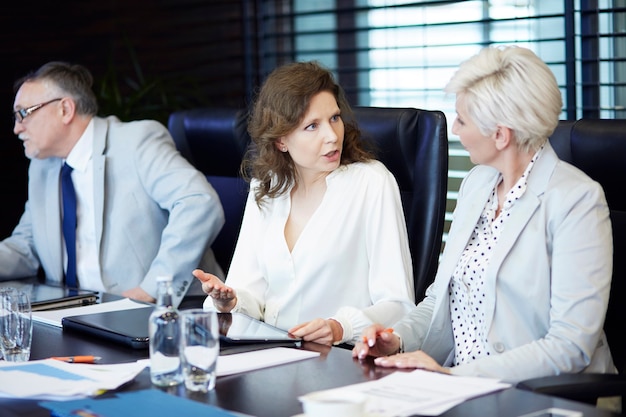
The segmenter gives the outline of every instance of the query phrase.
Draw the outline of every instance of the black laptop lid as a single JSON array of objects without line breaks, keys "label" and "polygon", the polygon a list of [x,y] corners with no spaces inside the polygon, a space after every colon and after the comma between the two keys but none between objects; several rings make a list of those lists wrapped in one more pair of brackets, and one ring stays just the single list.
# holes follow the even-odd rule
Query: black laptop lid
[{"label": "black laptop lid", "polygon": [[64,330],[80,331],[91,335],[128,346],[135,349],[147,349],[149,346],[149,337],[148,326],[149,316],[155,307],[147,306],[134,309],[104,312],[66,317],[62,318],[62,325]]},{"label": "black laptop lid", "polygon": [[[83,332],[137,349],[147,349],[149,345],[149,338],[148,325],[149,317],[154,307],[148,306],[135,309],[105,312],[74,316],[64,317],[62,323],[64,329],[73,330]],[[292,336],[286,331],[240,313],[218,313],[220,333],[220,342],[227,345],[239,344],[294,343],[301,340]]]}]

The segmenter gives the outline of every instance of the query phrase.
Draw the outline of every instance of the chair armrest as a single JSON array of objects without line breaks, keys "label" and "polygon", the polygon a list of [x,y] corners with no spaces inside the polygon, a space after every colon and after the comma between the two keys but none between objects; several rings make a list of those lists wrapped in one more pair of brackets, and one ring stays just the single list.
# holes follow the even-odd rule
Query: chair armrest
[{"label": "chair armrest", "polygon": [[600,397],[623,396],[626,392],[626,379],[624,375],[612,374],[590,373],[581,373],[577,374],[564,374],[552,376],[529,379],[518,383],[516,388],[573,400],[595,404],[596,400]]}]

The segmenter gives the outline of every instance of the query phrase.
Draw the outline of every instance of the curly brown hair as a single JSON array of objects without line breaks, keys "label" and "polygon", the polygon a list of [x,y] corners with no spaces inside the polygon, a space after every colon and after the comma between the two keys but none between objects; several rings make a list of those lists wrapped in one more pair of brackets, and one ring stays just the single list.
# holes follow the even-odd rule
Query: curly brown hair
[{"label": "curly brown hair", "polygon": [[340,164],[345,165],[355,162],[367,161],[373,158],[372,153],[364,147],[360,132],[342,88],[336,83],[331,72],[315,61],[290,63],[277,68],[267,77],[257,97],[248,120],[248,132],[254,144],[245,155],[242,165],[242,175],[248,180],[254,178],[260,181],[260,187],[256,190],[255,199],[260,207],[264,198],[274,198],[285,193],[297,179],[294,163],[289,154],[279,151],[275,144],[282,137],[292,132],[300,124],[308,109],[313,96],[324,91],[332,93],[337,101],[345,128],[343,147]]}]

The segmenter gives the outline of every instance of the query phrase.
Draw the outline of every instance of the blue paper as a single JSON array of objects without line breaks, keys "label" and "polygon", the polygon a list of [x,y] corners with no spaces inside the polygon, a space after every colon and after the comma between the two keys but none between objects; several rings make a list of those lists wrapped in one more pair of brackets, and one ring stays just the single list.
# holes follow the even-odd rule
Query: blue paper
[{"label": "blue paper", "polygon": [[58,368],[44,364],[37,363],[35,364],[30,364],[26,363],[22,365],[8,366],[0,368],[0,373],[4,371],[14,371],[16,370],[24,372],[33,373],[40,375],[48,376],[60,379],[67,380],[90,380],[90,379],[80,375],[74,374]]},{"label": "blue paper", "polygon": [[158,417],[187,416],[218,417],[237,417],[237,415],[220,408],[181,397],[168,394],[157,389],[144,390],[121,393],[111,398],[88,398],[77,400],[57,402],[53,401],[40,402],[39,405],[50,410],[53,417],[118,417],[128,415],[135,417]]}]

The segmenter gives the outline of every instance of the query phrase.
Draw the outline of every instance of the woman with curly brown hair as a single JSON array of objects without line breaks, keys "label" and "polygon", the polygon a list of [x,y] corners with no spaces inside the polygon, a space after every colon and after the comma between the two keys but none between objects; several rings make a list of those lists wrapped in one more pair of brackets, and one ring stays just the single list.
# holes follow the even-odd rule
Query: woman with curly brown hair
[{"label": "woman with curly brown hair", "polygon": [[392,323],[414,307],[412,269],[406,227],[398,186],[392,174],[363,147],[359,131],[340,86],[335,82],[331,72],[315,62],[300,62],[279,67],[269,75],[259,93],[249,120],[248,129],[254,145],[242,164],[242,170],[249,179],[251,186],[238,241],[225,284],[214,275],[197,270],[193,273],[203,284],[203,289],[209,296],[205,302],[205,309],[215,309],[222,312],[239,311],[284,329],[305,340],[326,344],[353,343],[365,328],[374,322]]}]

